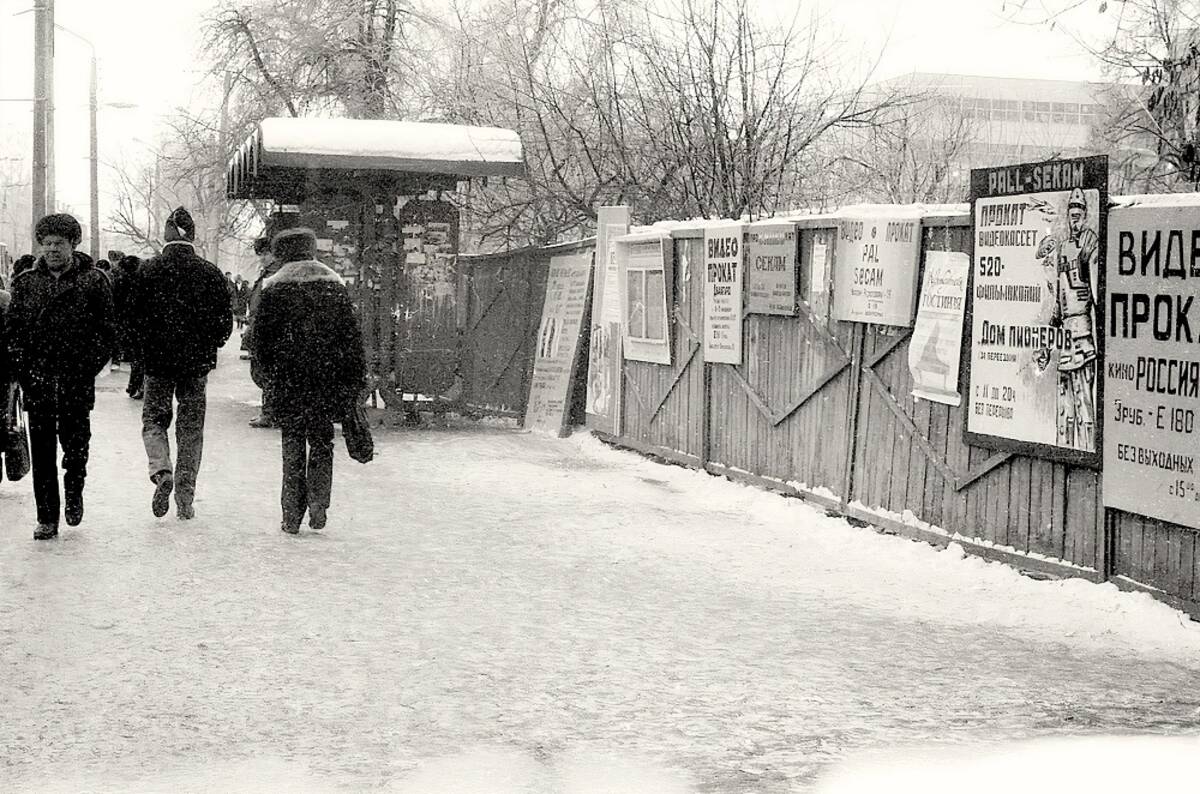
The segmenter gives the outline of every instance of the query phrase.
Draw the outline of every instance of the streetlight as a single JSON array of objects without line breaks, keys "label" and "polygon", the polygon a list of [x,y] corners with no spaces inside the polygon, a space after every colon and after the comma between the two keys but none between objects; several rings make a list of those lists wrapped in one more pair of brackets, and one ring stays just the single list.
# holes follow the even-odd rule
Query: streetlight
[{"label": "streetlight", "polygon": [[[90,246],[93,259],[100,259],[99,220],[98,159],[98,129],[97,118],[100,105],[98,101],[98,65],[95,45],[91,40],[64,26],[53,22],[53,28],[72,36],[87,45],[90,51],[89,115],[90,139],[89,161],[90,171]],[[118,109],[126,109],[138,107],[134,103],[112,102],[103,106]],[[46,5],[40,4],[36,8],[18,12],[14,16],[45,9]],[[52,20],[53,6],[49,3],[48,7]],[[35,149],[35,180],[36,182],[37,158]],[[35,148],[38,144],[36,129],[35,131]],[[39,95],[33,100],[47,99]]]}]

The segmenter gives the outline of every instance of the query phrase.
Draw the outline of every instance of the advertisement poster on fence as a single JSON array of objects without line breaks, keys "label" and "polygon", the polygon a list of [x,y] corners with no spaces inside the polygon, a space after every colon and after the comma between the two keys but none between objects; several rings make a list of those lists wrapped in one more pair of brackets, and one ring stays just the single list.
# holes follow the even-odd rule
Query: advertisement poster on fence
[{"label": "advertisement poster on fence", "polygon": [[[838,320],[907,327],[912,325],[915,304],[920,246],[920,214],[914,211],[904,215],[846,214],[839,220],[835,268],[834,317]],[[899,208],[887,208],[894,212]]]},{"label": "advertisement poster on fence", "polygon": [[1102,360],[1105,254],[1103,245],[1107,207],[1107,157],[1091,157],[972,170],[974,256],[969,313],[970,341],[965,387],[967,442],[1095,467],[1099,465],[1100,438],[1098,369]]},{"label": "advertisement poster on fence", "polygon": [[706,362],[740,364],[742,360],[743,286],[744,280],[743,255],[743,224],[727,224],[705,228],[704,341],[703,351]]},{"label": "advertisement poster on fence", "polygon": [[908,361],[914,384],[912,392],[916,397],[953,406],[960,406],[959,381],[959,368],[967,284],[971,262],[964,252],[929,251],[926,255],[924,275],[918,303],[917,315],[909,344]]},{"label": "advertisement poster on fence", "polygon": [[815,316],[824,324],[828,324],[830,296],[829,291],[833,240],[836,235],[836,229],[816,229],[811,234],[811,253],[809,261],[809,304]]},{"label": "advertisement poster on fence", "polygon": [[667,365],[671,364],[670,286],[673,280],[670,265],[671,246],[669,237],[656,234],[648,236],[627,236],[616,240],[626,309],[623,333],[623,354],[625,359]]},{"label": "advertisement poster on fence", "polygon": [[620,431],[621,387],[621,331],[623,313],[615,239],[628,232],[630,213],[628,205],[598,208],[596,253],[593,274],[592,305],[586,401],[587,428],[616,436]]},{"label": "advertisement poster on fence", "polygon": [[524,428],[565,435],[569,418],[577,356],[591,289],[592,253],[552,257],[549,266],[545,298],[535,351],[534,368],[524,422]]},{"label": "advertisement poster on fence", "polygon": [[747,312],[754,313],[793,316],[795,312],[796,296],[796,246],[797,232],[795,226],[789,223],[753,224],[748,228],[747,254]]},{"label": "advertisement poster on fence", "polygon": [[1200,300],[1200,225],[1194,208],[1164,207],[1128,207],[1110,213],[1108,235],[1107,312],[1104,376],[1104,460],[1102,494],[1105,506],[1200,529],[1200,477],[1196,466],[1200,453],[1200,432],[1195,423],[1200,409]]}]

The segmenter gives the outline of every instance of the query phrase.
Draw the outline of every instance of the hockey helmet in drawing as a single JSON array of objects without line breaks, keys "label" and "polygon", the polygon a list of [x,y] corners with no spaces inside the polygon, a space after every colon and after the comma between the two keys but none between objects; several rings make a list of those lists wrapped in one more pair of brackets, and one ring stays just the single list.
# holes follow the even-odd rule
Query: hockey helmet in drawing
[{"label": "hockey helmet in drawing", "polygon": [[1085,210],[1087,209],[1087,203],[1082,189],[1075,187],[1070,193],[1067,204],[1068,210],[1072,207],[1078,207]]}]

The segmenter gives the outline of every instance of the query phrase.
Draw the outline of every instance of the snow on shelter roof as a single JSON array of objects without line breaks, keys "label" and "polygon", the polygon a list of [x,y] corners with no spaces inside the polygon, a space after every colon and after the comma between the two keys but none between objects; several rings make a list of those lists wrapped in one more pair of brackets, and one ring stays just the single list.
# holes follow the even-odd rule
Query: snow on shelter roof
[{"label": "snow on shelter roof", "polygon": [[231,197],[266,197],[260,189],[272,184],[271,172],[322,171],[377,171],[459,178],[523,176],[525,172],[523,148],[517,132],[503,128],[386,120],[307,118],[266,118],[232,157],[228,171],[228,191]]}]

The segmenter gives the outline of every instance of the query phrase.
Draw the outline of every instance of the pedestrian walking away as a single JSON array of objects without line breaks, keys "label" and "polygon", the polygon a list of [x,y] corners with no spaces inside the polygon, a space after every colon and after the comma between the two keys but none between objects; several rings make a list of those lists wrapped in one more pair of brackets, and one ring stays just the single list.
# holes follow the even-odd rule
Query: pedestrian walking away
[{"label": "pedestrian walking away", "polygon": [[132,400],[141,400],[144,395],[144,374],[139,344],[134,323],[133,302],[134,291],[141,262],[140,258],[134,255],[127,255],[120,258],[118,270],[113,283],[113,288],[118,344],[122,359],[130,364],[130,371],[126,392]]},{"label": "pedestrian walking away", "polygon": [[[15,277],[5,330],[11,366],[22,389],[28,415],[34,491],[38,522],[34,539],[47,539],[58,535],[60,508],[70,526],[79,525],[84,515],[83,496],[91,436],[90,415],[95,403],[95,379],[109,360],[114,343],[113,306],[109,282],[86,254],[74,250],[81,240],[82,230],[76,218],[66,214],[51,214],[38,221],[34,235],[42,253],[33,266]],[[58,450],[62,445],[62,496],[60,501]]]},{"label": "pedestrian walking away", "polygon": [[[137,276],[131,305],[137,345],[144,368],[143,436],[150,478],[155,487],[151,507],[156,518],[167,514],[173,490],[179,519],[193,518],[196,483],[202,460],[207,375],[216,365],[217,351],[232,334],[232,311],[224,277],[216,266],[197,255],[193,246],[195,225],[186,208],[178,207],[165,222],[163,252],[146,263]],[[175,464],[172,465],[169,430],[177,403]]]},{"label": "pedestrian walking away", "polygon": [[275,274],[282,265],[272,253],[271,240],[267,238],[257,238],[254,243],[254,251],[260,261],[260,273],[249,291],[247,299],[248,326],[242,337],[242,347],[250,353],[250,375],[255,384],[263,390],[260,415],[250,420],[249,425],[255,428],[272,428],[278,426],[269,399],[260,363],[256,359],[253,352],[254,330],[254,322],[261,295],[264,281]]},{"label": "pedestrian walking away", "polygon": [[316,260],[316,235],[309,229],[282,230],[273,240],[272,251],[281,266],[276,274],[265,279],[254,322],[252,355],[259,363],[265,382],[265,389],[282,429],[282,531],[296,535],[306,510],[312,529],[324,528],[331,499],[333,472],[333,422],[340,419],[354,404],[365,385],[365,364],[360,327],[348,291],[335,271]]}]

